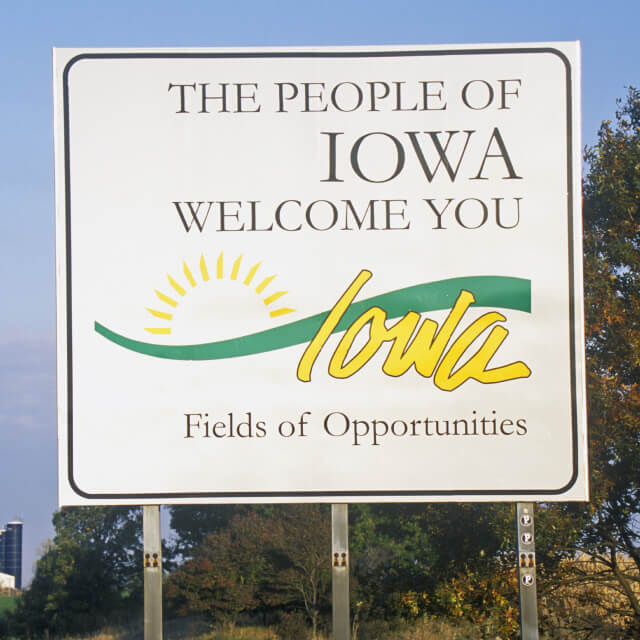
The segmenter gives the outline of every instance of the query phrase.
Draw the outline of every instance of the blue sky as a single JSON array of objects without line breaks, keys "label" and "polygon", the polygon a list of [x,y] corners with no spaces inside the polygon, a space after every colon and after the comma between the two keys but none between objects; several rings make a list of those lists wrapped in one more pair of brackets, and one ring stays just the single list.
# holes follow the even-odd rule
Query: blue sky
[{"label": "blue sky", "polygon": [[154,1],[136,0],[36,2],[0,0],[0,206],[0,269],[2,309],[0,316],[0,483],[0,525],[20,516],[25,522],[24,571],[29,577],[38,546],[52,535],[51,516],[56,506],[56,470],[54,230],[51,47],[303,46],[525,42],[581,40],[582,44],[583,144],[593,144],[601,120],[614,118],[616,98],[624,96],[626,85],[640,87],[640,61],[637,26],[640,21],[640,2],[629,0],[609,6],[589,0],[539,1],[496,0],[481,2],[466,0],[440,2],[357,0],[302,2],[289,0],[218,2],[214,0]]}]

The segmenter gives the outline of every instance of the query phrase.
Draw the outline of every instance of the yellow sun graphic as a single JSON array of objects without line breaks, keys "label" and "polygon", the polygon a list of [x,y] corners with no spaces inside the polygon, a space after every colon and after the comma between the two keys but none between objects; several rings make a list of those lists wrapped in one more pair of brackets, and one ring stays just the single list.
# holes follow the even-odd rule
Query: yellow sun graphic
[{"label": "yellow sun graphic", "polygon": [[[154,290],[157,297],[164,305],[161,309],[147,308],[148,313],[156,319],[171,322],[182,298],[186,296],[190,290],[199,285],[198,276],[204,284],[211,280],[207,263],[202,253],[199,263],[199,268],[194,274],[185,261],[183,263],[183,274],[188,284],[184,286],[173,275],[167,274],[168,283],[171,288],[170,295],[158,290]],[[252,265],[248,270],[243,280],[241,274],[243,255],[239,255],[231,264],[228,276],[229,280],[238,282],[249,288],[257,282],[254,292],[260,296],[265,293],[263,300],[265,306],[268,307],[290,292],[281,290],[270,293],[266,291],[278,276],[274,274],[263,278],[257,276],[262,264],[261,262]],[[215,262],[215,280],[221,280],[225,279],[225,259],[222,251]],[[153,327],[145,327],[145,331],[155,335],[171,335],[171,326],[155,326]],[[286,307],[268,309],[270,317],[274,318],[294,312],[295,309]]]}]

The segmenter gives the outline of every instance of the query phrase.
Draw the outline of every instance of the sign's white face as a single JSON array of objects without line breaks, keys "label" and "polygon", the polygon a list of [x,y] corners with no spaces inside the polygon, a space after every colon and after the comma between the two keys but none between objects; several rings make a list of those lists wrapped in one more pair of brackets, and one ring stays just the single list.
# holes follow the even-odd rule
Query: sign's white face
[{"label": "sign's white face", "polygon": [[327,50],[56,51],[56,122],[59,345],[60,504],[226,501],[559,500],[586,498],[579,182],[578,51],[575,44],[496,47]]}]

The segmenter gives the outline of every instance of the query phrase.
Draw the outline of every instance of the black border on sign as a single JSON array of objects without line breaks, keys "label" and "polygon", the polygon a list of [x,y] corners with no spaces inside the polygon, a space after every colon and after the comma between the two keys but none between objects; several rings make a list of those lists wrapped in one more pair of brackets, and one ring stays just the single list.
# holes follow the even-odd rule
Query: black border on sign
[{"label": "black border on sign", "polygon": [[[499,498],[503,496],[551,496],[563,494],[576,483],[579,471],[578,444],[575,333],[574,227],[573,166],[573,120],[572,71],[569,59],[560,51],[552,47],[516,47],[506,48],[455,49],[450,50],[328,51],[248,52],[182,52],[82,53],[69,60],[63,71],[63,100],[65,207],[67,373],[68,430],[67,435],[68,482],[70,486],[80,497],[91,500],[120,501],[124,500],[201,499],[206,498],[227,499],[236,498],[266,502],[288,499],[338,498],[342,501],[352,498],[371,498],[373,502],[378,497],[414,498],[423,497],[426,503],[430,497],[451,497],[454,502],[456,496],[482,496]],[[557,489],[464,490],[330,491],[213,492],[90,493],[78,487],[73,475],[73,391],[72,338],[72,291],[71,270],[72,264],[70,158],[69,77],[72,66],[82,60],[129,59],[200,59],[357,58],[390,58],[477,55],[535,54],[555,54],[565,65],[566,97],[567,213],[569,292],[569,324],[571,369],[572,453],[573,471],[568,483]]]}]

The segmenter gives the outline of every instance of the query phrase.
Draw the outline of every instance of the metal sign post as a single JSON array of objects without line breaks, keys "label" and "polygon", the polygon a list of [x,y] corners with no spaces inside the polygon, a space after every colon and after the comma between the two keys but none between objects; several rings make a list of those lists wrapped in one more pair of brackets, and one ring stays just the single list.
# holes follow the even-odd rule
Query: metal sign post
[{"label": "metal sign post", "polygon": [[160,514],[160,507],[156,505],[143,507],[144,588],[144,640],[162,640],[162,566],[161,543]]},{"label": "metal sign post", "polygon": [[350,640],[350,634],[349,579],[348,519],[348,504],[332,504],[332,592],[333,614],[333,640]]},{"label": "metal sign post", "polygon": [[534,525],[534,503],[517,503],[517,530],[518,568],[520,603],[521,640],[538,640],[537,592],[536,585],[536,571]]}]

